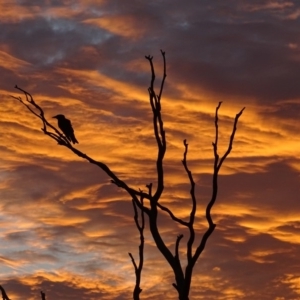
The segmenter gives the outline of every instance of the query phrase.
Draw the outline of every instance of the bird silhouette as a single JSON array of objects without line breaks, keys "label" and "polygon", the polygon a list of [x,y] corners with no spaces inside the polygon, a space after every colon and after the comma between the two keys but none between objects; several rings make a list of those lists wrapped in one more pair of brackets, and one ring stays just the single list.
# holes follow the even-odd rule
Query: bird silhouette
[{"label": "bird silhouette", "polygon": [[60,114],[57,115],[52,118],[56,118],[58,121],[58,126],[64,134],[68,140],[74,144],[77,143],[79,143],[76,138],[74,134],[74,131],[70,120],[66,118],[65,117],[64,115]]}]

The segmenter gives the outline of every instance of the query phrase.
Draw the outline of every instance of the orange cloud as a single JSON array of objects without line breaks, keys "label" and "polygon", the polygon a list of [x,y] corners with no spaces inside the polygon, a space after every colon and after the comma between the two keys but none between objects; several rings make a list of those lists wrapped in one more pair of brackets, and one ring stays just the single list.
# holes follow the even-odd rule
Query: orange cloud
[{"label": "orange cloud", "polygon": [[143,36],[146,32],[146,28],[141,23],[139,19],[134,16],[128,15],[120,15],[116,16],[103,16],[99,18],[87,19],[83,21],[83,23],[95,25],[100,27],[114,34],[119,35],[123,37],[132,39],[136,40]]},{"label": "orange cloud", "polygon": [[15,72],[19,71],[20,69],[31,65],[31,64],[23,60],[17,58],[3,51],[0,51],[0,65],[5,68],[9,70],[13,70]]}]

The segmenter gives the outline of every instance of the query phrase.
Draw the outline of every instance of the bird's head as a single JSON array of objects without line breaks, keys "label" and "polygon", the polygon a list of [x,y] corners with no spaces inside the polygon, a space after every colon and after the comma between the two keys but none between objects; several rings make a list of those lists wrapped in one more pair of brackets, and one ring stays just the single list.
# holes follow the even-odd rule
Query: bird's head
[{"label": "bird's head", "polygon": [[57,115],[52,117],[57,119],[60,120],[65,119],[65,116],[61,114],[59,114]]}]

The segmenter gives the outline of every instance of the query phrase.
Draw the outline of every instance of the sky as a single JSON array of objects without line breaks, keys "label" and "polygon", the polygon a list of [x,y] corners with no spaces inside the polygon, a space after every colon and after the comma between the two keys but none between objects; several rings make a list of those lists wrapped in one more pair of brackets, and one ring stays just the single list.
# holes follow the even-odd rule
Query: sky
[{"label": "sky", "polygon": [[[107,165],[123,180],[138,190],[150,183],[156,184],[155,168],[157,149],[153,133],[151,109],[148,94],[151,72],[145,55],[153,55],[158,87],[162,76],[162,62],[161,49],[166,52],[167,78],[161,103],[167,142],[167,151],[164,162],[165,172],[165,188],[161,202],[186,221],[190,212],[189,182],[182,165],[185,138],[189,144],[188,165],[194,177],[199,208],[195,224],[198,242],[207,226],[204,210],[210,198],[213,166],[214,116],[217,103],[223,102],[219,112],[219,153],[226,151],[235,115],[246,106],[239,121],[232,152],[222,167],[219,178],[219,194],[211,215],[217,226],[194,269],[190,298],[212,300],[285,300],[300,299],[300,144],[299,122],[300,108],[300,5],[299,1],[259,0],[198,1],[160,0],[147,1],[83,0],[0,0],[0,137],[0,282],[11,299],[40,299],[41,289],[46,293],[48,299],[83,299],[131,299],[135,280],[134,271],[128,252],[138,260],[139,234],[134,224],[131,200],[126,193],[111,183],[109,177],[99,168],[78,157],[42,133],[42,123],[12,96],[24,96],[14,88],[16,84],[33,95],[36,102],[44,109],[46,118],[55,126],[54,115],[63,114],[71,120],[79,143],[76,148]],[[171,269],[155,246],[146,221],[145,236],[145,260],[141,285],[141,299],[177,299]],[[178,234],[184,234],[182,245],[186,242],[187,232],[161,212],[159,216],[160,232],[172,251]],[[185,258],[183,245],[179,251],[183,264]]]}]

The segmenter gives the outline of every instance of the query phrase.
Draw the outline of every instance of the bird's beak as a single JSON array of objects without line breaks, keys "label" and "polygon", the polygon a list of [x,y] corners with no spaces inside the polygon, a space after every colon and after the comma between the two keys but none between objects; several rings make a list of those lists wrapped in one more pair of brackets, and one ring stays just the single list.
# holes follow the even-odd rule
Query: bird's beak
[{"label": "bird's beak", "polygon": [[53,116],[52,118],[57,118],[57,116]]}]

